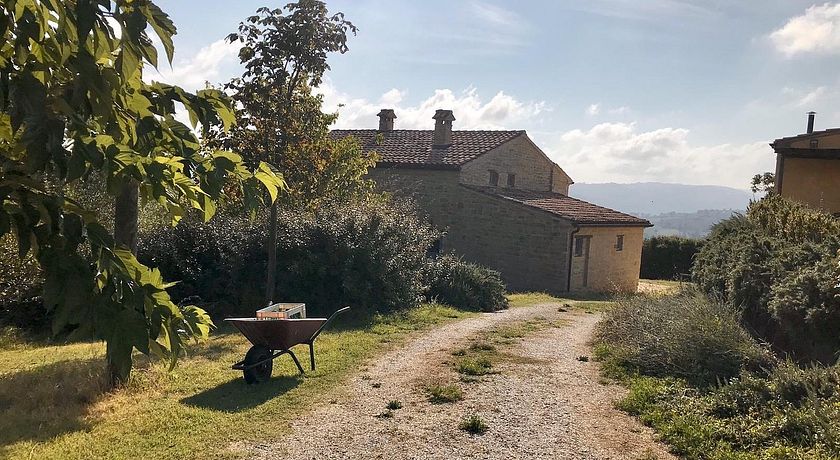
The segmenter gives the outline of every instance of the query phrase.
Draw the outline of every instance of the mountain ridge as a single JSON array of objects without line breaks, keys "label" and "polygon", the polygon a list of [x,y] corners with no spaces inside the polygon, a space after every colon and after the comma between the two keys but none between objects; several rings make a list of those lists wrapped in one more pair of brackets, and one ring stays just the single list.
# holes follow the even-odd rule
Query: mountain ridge
[{"label": "mountain ridge", "polygon": [[725,210],[744,211],[752,198],[757,198],[751,191],[716,185],[699,185],[653,182],[639,182],[635,183],[575,183],[570,188],[569,195],[583,200],[631,214],[655,215],[667,213],[694,213],[707,210]]}]

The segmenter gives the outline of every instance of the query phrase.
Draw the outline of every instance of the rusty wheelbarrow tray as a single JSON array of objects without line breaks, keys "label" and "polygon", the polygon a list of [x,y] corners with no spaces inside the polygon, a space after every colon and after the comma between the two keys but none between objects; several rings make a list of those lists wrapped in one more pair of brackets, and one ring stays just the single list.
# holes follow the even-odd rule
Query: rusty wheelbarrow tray
[{"label": "rusty wheelbarrow tray", "polygon": [[290,355],[302,375],[304,372],[303,367],[291,348],[296,345],[305,344],[309,346],[310,362],[311,370],[315,371],[314,341],[331,321],[340,314],[348,311],[351,307],[345,307],[336,311],[328,318],[277,319],[239,318],[229,318],[225,320],[237,328],[253,345],[246,354],[244,359],[232,365],[232,369],[243,371],[243,376],[247,383],[258,383],[269,379],[273,368],[273,360],[284,354]]}]

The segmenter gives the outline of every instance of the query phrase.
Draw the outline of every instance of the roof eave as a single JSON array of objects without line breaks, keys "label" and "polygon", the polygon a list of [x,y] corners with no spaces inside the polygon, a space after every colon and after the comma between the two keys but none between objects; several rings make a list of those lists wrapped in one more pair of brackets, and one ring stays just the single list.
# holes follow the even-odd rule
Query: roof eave
[{"label": "roof eave", "polygon": [[639,222],[588,222],[572,221],[576,226],[583,227],[642,227],[647,228],[655,226],[650,221]]},{"label": "roof eave", "polygon": [[801,158],[826,159],[840,159],[840,149],[800,148],[781,147],[775,149],[776,153],[786,157]]},{"label": "roof eave", "polygon": [[391,162],[379,161],[374,167],[374,169],[380,168],[385,169],[391,168],[394,169],[411,169],[434,170],[438,170],[457,171],[461,169],[461,164],[438,164],[416,163],[409,163]]}]

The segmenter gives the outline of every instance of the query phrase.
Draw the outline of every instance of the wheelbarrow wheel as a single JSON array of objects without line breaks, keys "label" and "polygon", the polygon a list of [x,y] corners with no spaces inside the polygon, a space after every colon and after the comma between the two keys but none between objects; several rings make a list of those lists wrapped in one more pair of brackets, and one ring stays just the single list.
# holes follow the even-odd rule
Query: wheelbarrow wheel
[{"label": "wheelbarrow wheel", "polygon": [[[243,371],[245,381],[249,384],[253,384],[266,381],[271,377],[273,366],[272,353],[270,349],[260,345],[255,345],[250,348],[246,355],[243,363],[245,367]],[[251,367],[254,363],[261,363],[258,365]]]}]

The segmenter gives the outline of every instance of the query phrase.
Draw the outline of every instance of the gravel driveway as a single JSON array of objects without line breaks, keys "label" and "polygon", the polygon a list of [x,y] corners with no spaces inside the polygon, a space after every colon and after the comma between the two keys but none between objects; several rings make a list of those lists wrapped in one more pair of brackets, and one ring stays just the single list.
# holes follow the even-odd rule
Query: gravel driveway
[{"label": "gravel driveway", "polygon": [[[248,446],[244,453],[251,458],[280,459],[455,459],[459,458],[492,459],[606,459],[673,458],[654,440],[651,432],[631,417],[613,408],[613,402],[624,394],[623,387],[599,384],[597,363],[578,361],[578,357],[592,352],[587,344],[599,315],[575,311],[559,312],[555,303],[485,314],[442,326],[417,336],[401,347],[376,360],[364,371],[348,380],[342,395],[292,424],[292,433],[277,444]],[[501,372],[471,383],[459,382],[450,364],[452,351],[462,346],[482,331],[504,323],[537,317],[563,321],[564,327],[543,329],[503,350],[516,358],[503,361],[495,368]],[[423,391],[423,384],[433,380],[456,382],[463,389],[464,399],[458,403],[435,405],[429,403]],[[489,431],[482,435],[470,435],[458,428],[460,420],[476,413],[488,423]],[[389,400],[400,400],[404,406],[388,418],[379,417]]]}]

